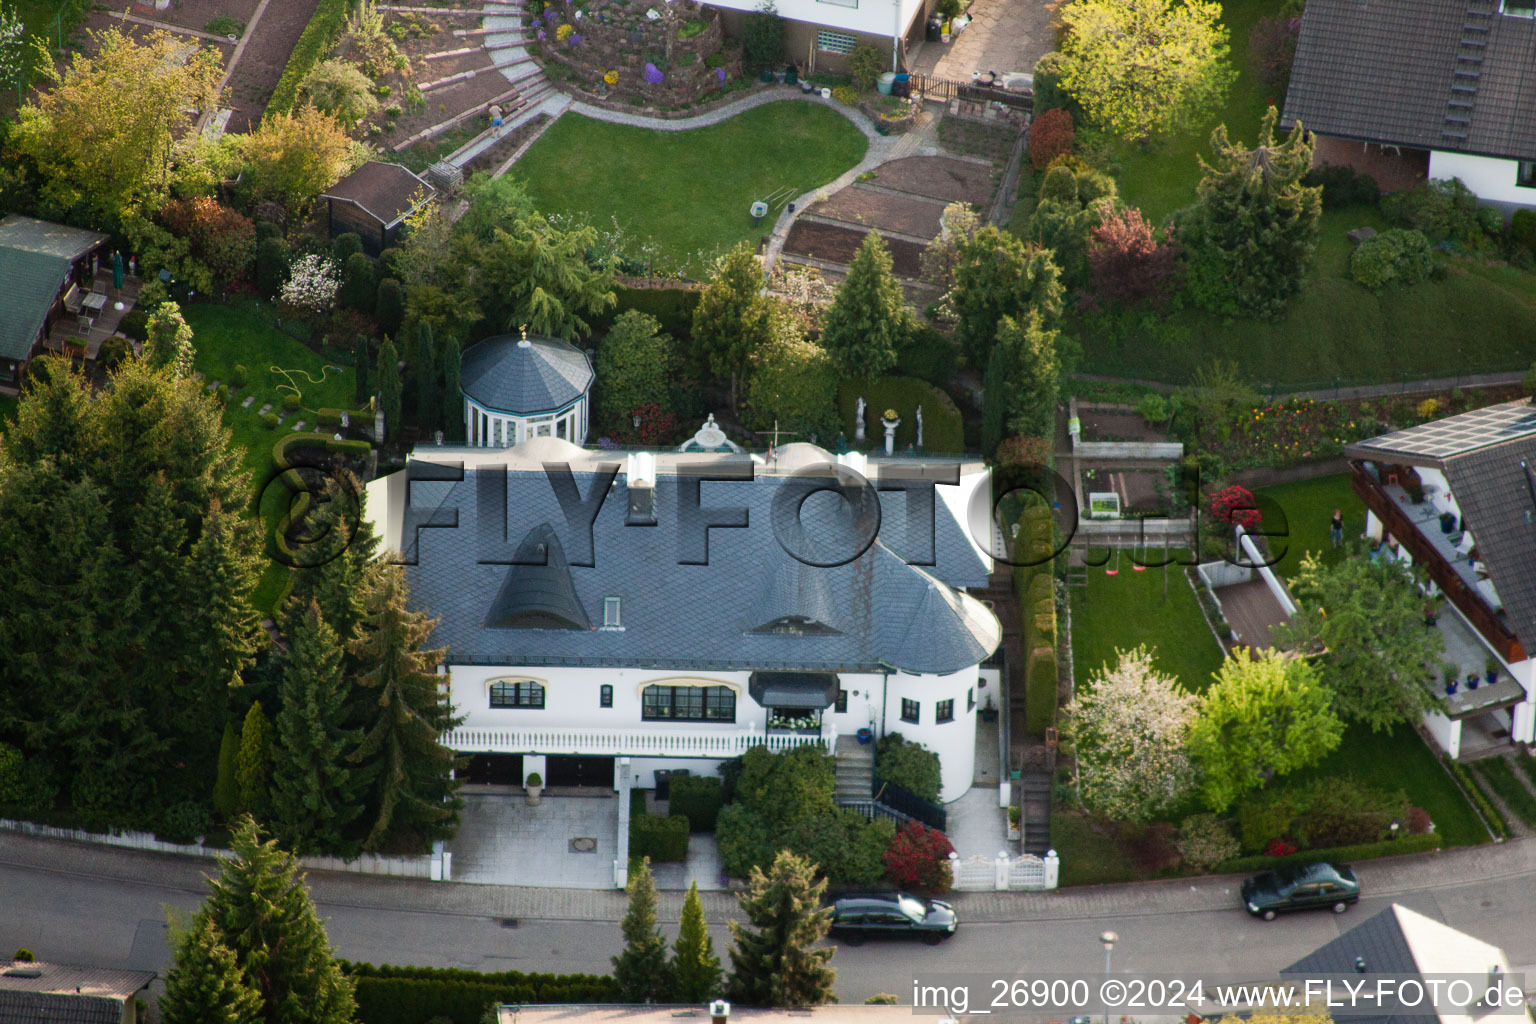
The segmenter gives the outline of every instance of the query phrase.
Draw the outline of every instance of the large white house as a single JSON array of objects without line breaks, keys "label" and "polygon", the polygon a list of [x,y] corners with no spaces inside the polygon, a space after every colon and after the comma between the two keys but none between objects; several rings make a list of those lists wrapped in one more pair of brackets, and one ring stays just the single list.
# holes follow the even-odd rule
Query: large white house
[{"label": "large white house", "polygon": [[837,737],[897,732],[940,753],[943,800],[955,800],[972,784],[978,710],[998,700],[978,669],[1001,642],[999,621],[965,589],[985,586],[991,569],[988,476],[980,463],[935,459],[923,463],[951,483],[896,478],[916,461],[832,455],[809,444],[787,444],[769,459],[732,451],[616,452],[587,450],[553,437],[538,437],[507,449],[419,447],[404,471],[369,484],[368,513],[385,546],[406,562],[412,603],[440,618],[430,642],[446,647],[452,702],[465,720],[447,741],[489,775],[514,784],[537,771],[547,785],[614,786],[616,758],[629,758],[636,786],[650,786],[658,768],[707,773],[758,743],[780,750],[807,742],[835,748]]}]

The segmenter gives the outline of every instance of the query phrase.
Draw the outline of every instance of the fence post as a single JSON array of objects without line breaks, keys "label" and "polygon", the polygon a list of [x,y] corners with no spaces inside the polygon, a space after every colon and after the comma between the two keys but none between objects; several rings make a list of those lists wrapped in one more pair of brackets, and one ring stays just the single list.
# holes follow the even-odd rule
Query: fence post
[{"label": "fence post", "polygon": [[1045,888],[1052,890],[1058,888],[1059,874],[1059,858],[1057,852],[1053,849],[1049,849],[1043,859],[1045,871]]},{"label": "fence post", "polygon": [[436,839],[433,843],[429,879],[435,881],[443,881],[443,864],[444,842]]},{"label": "fence post", "polygon": [[994,864],[995,877],[994,882],[995,891],[1006,891],[1009,887],[1010,861],[1007,851],[1001,851],[997,854]]}]

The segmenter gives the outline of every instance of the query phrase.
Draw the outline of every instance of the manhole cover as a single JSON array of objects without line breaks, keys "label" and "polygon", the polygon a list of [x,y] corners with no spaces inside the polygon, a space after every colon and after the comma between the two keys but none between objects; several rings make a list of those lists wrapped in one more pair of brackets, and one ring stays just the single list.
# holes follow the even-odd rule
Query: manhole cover
[{"label": "manhole cover", "polygon": [[595,852],[597,844],[595,838],[583,837],[571,839],[570,844],[571,850],[575,852]]}]

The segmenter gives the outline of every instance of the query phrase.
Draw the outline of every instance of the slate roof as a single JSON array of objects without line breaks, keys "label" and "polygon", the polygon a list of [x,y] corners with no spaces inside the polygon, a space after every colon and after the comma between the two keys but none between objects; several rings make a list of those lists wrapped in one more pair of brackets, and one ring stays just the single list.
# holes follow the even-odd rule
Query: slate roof
[{"label": "slate roof", "polygon": [[587,392],[594,375],[591,360],[585,353],[564,341],[550,338],[528,338],[526,346],[515,334],[486,339],[464,352],[461,365],[461,391],[485,408],[517,415],[527,415],[559,411]]},{"label": "slate roof", "polygon": [[1499,0],[1316,0],[1305,7],[1282,120],[1286,127],[1300,120],[1307,129],[1325,135],[1395,145],[1524,160],[1536,158],[1536,20],[1499,14]]},{"label": "slate roof", "polygon": [[[620,598],[622,629],[488,628],[484,623],[527,567],[508,564],[531,531],[556,533],[563,554],[580,563],[586,542],[573,533],[538,462],[517,463],[526,448],[537,458],[573,453],[595,460],[602,455],[542,440],[509,449],[509,462],[466,468],[462,482],[412,480],[403,538],[412,602],[440,619],[430,643],[448,647],[448,662],[517,666],[560,665],[726,670],[954,672],[978,663],[994,651],[1002,637],[998,620],[984,605],[953,588],[986,586],[990,568],[942,500],[935,500],[934,567],[910,566],[898,552],[925,552],[925,537],[905,537],[904,493],[879,492],[883,513],[878,538],[850,563],[826,569],[803,565],[787,552],[773,526],[772,503],[789,477],[759,466],[756,479],[701,483],[699,501],[704,510],[745,508],[747,527],[708,530],[708,565],[679,565],[685,544],[679,522],[679,487],[675,464],[659,466],[655,475],[656,527],[626,527],[625,476],[619,473],[593,524],[592,566],[570,565],[567,572],[574,598],[591,622],[600,622],[605,597]],[[842,497],[825,491],[806,498],[801,511],[805,543],[821,552],[852,551],[850,517]],[[506,521],[478,513],[477,488],[505,481]],[[832,631],[754,632],[757,628],[794,614],[834,627]],[[586,497],[598,478],[591,460],[571,464],[577,491]],[[670,459],[750,466],[746,457],[676,455]],[[545,579],[537,602],[561,589]],[[427,521],[454,528],[416,528]]]},{"label": "slate roof", "polygon": [[106,235],[13,214],[0,221],[0,336],[0,357],[18,360],[26,359],[60,290],[74,260],[107,240]]},{"label": "slate roof", "polygon": [[39,962],[13,961],[0,971],[0,1021],[13,1024],[121,1024],[124,1001],[156,979],[156,973]]},{"label": "slate roof", "polygon": [[401,165],[376,161],[369,161],[325,192],[321,198],[349,201],[356,204],[386,227],[391,227],[400,222],[415,209],[414,199],[419,196],[430,197],[434,192],[428,183]]},{"label": "slate roof", "polygon": [[1400,457],[1402,461],[1441,468],[1467,528],[1476,539],[1478,551],[1503,604],[1507,624],[1528,651],[1536,651],[1536,475],[1528,476],[1525,466],[1536,472],[1536,410],[1524,400],[1493,406],[1359,442],[1346,448],[1346,456],[1389,462]]}]

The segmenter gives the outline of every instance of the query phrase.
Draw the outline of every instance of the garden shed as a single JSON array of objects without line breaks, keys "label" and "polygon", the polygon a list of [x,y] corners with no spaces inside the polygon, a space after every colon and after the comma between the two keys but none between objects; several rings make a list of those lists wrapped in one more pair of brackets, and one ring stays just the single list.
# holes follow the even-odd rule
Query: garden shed
[{"label": "garden shed", "polygon": [[376,257],[382,249],[397,243],[401,227],[407,218],[435,197],[435,193],[427,182],[401,165],[369,160],[321,196],[327,202],[329,233],[332,238],[350,232],[358,234],[366,252]]},{"label": "garden shed", "polygon": [[5,285],[0,291],[0,384],[18,382],[28,361],[39,351],[54,321],[64,314],[67,303],[95,273],[90,259],[104,254],[109,239],[107,235],[12,214],[0,221],[0,279]]}]

